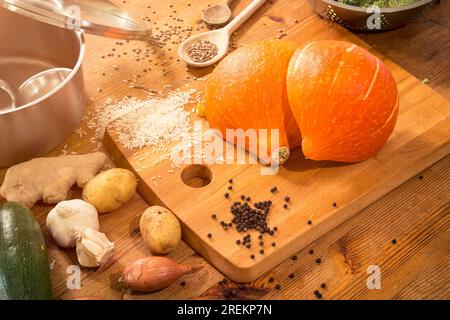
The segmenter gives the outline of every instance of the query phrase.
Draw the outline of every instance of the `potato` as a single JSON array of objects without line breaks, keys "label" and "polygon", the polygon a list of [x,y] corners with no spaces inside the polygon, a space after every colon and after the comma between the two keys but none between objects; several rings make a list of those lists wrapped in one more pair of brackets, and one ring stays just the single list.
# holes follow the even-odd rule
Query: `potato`
[{"label": "potato", "polygon": [[172,250],[181,240],[181,228],[178,220],[175,215],[165,208],[158,206],[153,206],[146,209],[142,215],[140,221],[140,231],[145,243],[154,254],[166,254]]},{"label": "potato", "polygon": [[109,212],[117,209],[132,198],[136,191],[137,183],[136,178],[132,172],[128,170],[119,168],[115,168],[103,172],[91,179],[84,187],[82,195],[83,200],[93,205],[97,210],[99,214]]}]

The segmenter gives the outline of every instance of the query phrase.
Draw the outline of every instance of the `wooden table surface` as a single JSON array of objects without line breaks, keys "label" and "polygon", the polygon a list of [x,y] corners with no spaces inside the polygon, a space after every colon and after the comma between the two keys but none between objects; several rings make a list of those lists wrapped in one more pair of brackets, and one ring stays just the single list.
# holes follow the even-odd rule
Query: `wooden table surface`
[{"label": "wooden table surface", "polygon": [[[82,288],[78,290],[68,290],[66,284],[66,266],[77,262],[74,250],[59,250],[45,229],[50,259],[53,263],[52,278],[54,297],[66,299],[93,295],[113,299],[220,299],[224,298],[243,299],[314,299],[313,290],[320,289],[324,299],[450,299],[450,156],[448,156],[408,181],[352,218],[296,254],[296,259],[287,260],[268,273],[252,283],[244,285],[235,284],[228,280],[223,283],[223,276],[183,242],[168,256],[179,262],[202,265],[200,272],[183,277],[186,286],[181,286],[179,281],[163,291],[150,294],[133,294],[119,290],[116,285],[117,274],[132,256],[149,254],[140,237],[132,232],[136,219],[148,205],[138,194],[125,206],[111,214],[101,217],[101,221],[108,219],[117,219],[125,226],[117,232],[131,233],[129,244],[120,244],[130,249],[126,255],[115,258],[117,262],[102,270],[82,270]],[[358,35],[377,50],[416,76],[445,97],[450,100],[450,30],[450,5],[446,0],[429,10],[415,23],[390,32]],[[111,49],[117,48],[115,40],[88,36],[85,74],[89,76],[87,91],[92,100],[86,107],[87,116],[98,105],[109,97],[103,93],[102,85],[115,82],[117,95],[135,94],[135,90],[129,89],[116,75],[113,61],[123,61]],[[168,16],[174,10],[196,12],[193,8],[209,2],[202,0],[183,1],[173,0],[174,7],[169,7],[170,1],[160,0],[156,1],[123,1],[122,5],[140,16]],[[92,132],[87,130],[86,136],[75,134],[52,155],[68,152],[84,153],[94,149],[96,145],[91,143]],[[381,289],[367,289],[368,275],[367,268],[373,265],[379,266],[381,273]],[[34,207],[33,211],[43,226],[46,213],[52,208],[41,204]],[[120,62],[121,73],[134,73],[134,64]],[[194,74],[179,63],[176,72],[184,72],[190,76],[203,76],[202,71]],[[150,87],[163,87],[163,81],[158,80],[145,83]],[[249,0],[241,0],[233,7],[237,13]],[[285,20],[268,18],[282,29]],[[199,20],[197,16],[190,21],[183,21],[188,25],[196,26]],[[282,16],[283,12],[276,1],[271,5]],[[104,230],[113,242],[117,235]],[[266,18],[264,7],[256,18]],[[302,10],[311,10],[306,4],[302,3]],[[161,73],[161,67],[155,67],[155,73]],[[6,170],[0,170],[1,181]],[[326,283],[326,289],[320,288],[320,283]],[[79,196],[79,190],[74,190],[74,197]],[[320,257],[322,262],[318,264],[314,261]]]}]

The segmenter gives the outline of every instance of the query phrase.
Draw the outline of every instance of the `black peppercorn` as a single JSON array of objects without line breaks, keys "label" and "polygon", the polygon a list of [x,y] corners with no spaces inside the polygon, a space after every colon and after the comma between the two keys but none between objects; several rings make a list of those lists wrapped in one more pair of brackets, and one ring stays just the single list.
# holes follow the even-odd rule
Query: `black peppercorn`
[{"label": "black peppercorn", "polygon": [[236,239],[236,244],[240,245],[241,244],[241,240],[239,238],[237,241]]},{"label": "black peppercorn", "polygon": [[275,193],[277,191],[277,187],[275,185],[271,190],[272,193]]},{"label": "black peppercorn", "polygon": [[229,187],[228,185],[228,190],[232,190],[233,188],[234,187],[230,185]]},{"label": "black peppercorn", "polygon": [[181,281],[180,284],[181,286],[185,286],[186,284],[186,282],[185,281]]},{"label": "black peppercorn", "polygon": [[290,258],[294,261],[298,260],[297,259],[297,256],[295,255]]},{"label": "black peppercorn", "polygon": [[231,184],[233,183],[233,179],[231,177],[228,182]]},{"label": "black peppercorn", "polygon": [[264,244],[263,240],[262,242],[261,240],[259,243],[260,246],[263,246]]},{"label": "black peppercorn", "polygon": [[225,193],[224,196],[225,198],[229,198],[230,194],[229,196],[229,193]]},{"label": "black peppercorn", "polygon": [[285,196],[284,200],[286,201],[284,202],[289,202],[290,201],[290,197],[289,196]]},{"label": "black peppercorn", "polygon": [[288,277],[291,279],[292,279],[294,278],[294,274],[292,272],[291,275],[290,273]]},{"label": "black peppercorn", "polygon": [[276,290],[280,290],[281,289],[281,285],[279,284],[278,283],[275,287]]},{"label": "black peppercorn", "polygon": [[308,225],[312,225],[312,221],[310,220],[308,220],[307,223]]},{"label": "black peppercorn", "polygon": [[314,261],[318,264],[320,264],[322,262],[321,258],[318,258]]},{"label": "black peppercorn", "polygon": [[216,217],[216,214],[212,214],[211,217],[212,219],[216,219],[217,215]]},{"label": "black peppercorn", "polygon": [[285,203],[283,206],[284,209],[287,209],[288,207],[287,203],[286,205]]},{"label": "black peppercorn", "polygon": [[268,283],[273,283],[274,282],[274,278],[272,277],[271,278],[270,277],[268,281],[270,282]]},{"label": "black peppercorn", "polygon": [[262,249],[258,252],[262,255],[264,254],[264,250]]},{"label": "black peppercorn", "polygon": [[398,240],[394,239],[391,241],[394,246],[397,242],[397,241]]},{"label": "black peppercorn", "polygon": [[337,207],[337,203],[335,202],[334,201],[332,205],[334,206],[332,207]]},{"label": "black peppercorn", "polygon": [[314,294],[316,297],[316,298],[321,299],[322,298],[322,294],[317,290],[316,291],[315,289]]},{"label": "black peppercorn", "polygon": [[[261,235],[265,233],[274,234],[276,229],[270,229],[267,224],[267,217],[270,211],[270,206],[273,201],[267,201],[257,202],[253,203],[253,208],[249,203],[251,200],[251,198],[241,194],[242,203],[239,201],[235,201],[230,207],[230,212],[232,213],[233,217],[230,223],[226,224],[225,223],[221,224],[224,229],[230,228],[233,224],[236,226],[236,230],[241,233],[253,229],[259,232]],[[250,234],[246,236],[250,239]]]},{"label": "black peppercorn", "polygon": [[247,244],[246,247],[246,248],[250,249],[251,248],[251,244]]},{"label": "black peppercorn", "polygon": [[251,259],[255,259],[255,255],[252,254],[250,257]]},{"label": "black peppercorn", "polygon": [[207,235],[208,238],[211,238],[212,236],[211,232],[210,234],[209,232]]},{"label": "black peppercorn", "polygon": [[320,287],[323,289],[327,288],[326,287],[326,284],[325,283],[321,283]]},{"label": "black peppercorn", "polygon": [[271,245],[273,246],[271,247],[273,247],[277,246],[276,245],[275,241],[274,243],[273,241]]},{"label": "black peppercorn", "polygon": [[309,249],[309,254],[312,255],[314,254],[314,250],[312,248],[310,251]]}]

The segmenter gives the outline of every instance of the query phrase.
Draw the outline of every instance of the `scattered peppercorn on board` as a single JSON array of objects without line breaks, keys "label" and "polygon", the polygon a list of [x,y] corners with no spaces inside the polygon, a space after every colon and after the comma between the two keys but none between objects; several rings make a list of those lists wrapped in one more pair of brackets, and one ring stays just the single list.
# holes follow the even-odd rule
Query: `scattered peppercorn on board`
[{"label": "scattered peppercorn on board", "polygon": [[[271,269],[297,251],[312,242],[390,191],[411,177],[450,153],[450,103],[404,70],[393,63],[382,59],[387,64],[397,81],[400,95],[400,110],[396,127],[388,142],[377,156],[361,163],[343,164],[305,160],[299,150],[295,150],[286,165],[282,166],[277,175],[265,176],[260,174],[261,165],[232,165],[218,164],[202,166],[184,165],[180,168],[171,166],[169,161],[159,161],[159,156],[149,148],[138,151],[146,157],[136,157],[137,150],[128,151],[117,140],[117,134],[110,129],[105,136],[104,145],[119,165],[134,170],[139,178],[139,191],[150,204],[162,204],[175,213],[182,223],[184,240],[218,269],[237,282],[249,282]],[[274,8],[268,4],[247,24],[237,32],[244,33],[239,42],[245,43],[254,40],[277,37],[279,33],[271,21],[281,21],[286,24],[283,38],[302,44],[315,40],[328,39],[351,41],[376,53],[350,32],[315,15],[304,1],[279,0]],[[247,201],[254,210],[254,203],[271,201],[270,212],[267,217],[268,230],[260,240],[258,231],[250,230],[240,233],[236,231],[236,224],[228,225],[234,216],[229,209],[236,202]],[[175,88],[184,81],[177,71],[172,75],[164,75],[164,81]],[[197,176],[203,187],[195,188],[183,183],[183,171],[185,181]],[[201,90],[204,82],[198,81],[191,85]],[[244,240],[248,232],[252,241]],[[297,19],[292,18],[296,11],[299,15]],[[289,20],[283,16],[289,12]],[[159,81],[156,77],[151,82]],[[262,210],[267,206],[263,203]],[[186,107],[192,109],[192,105]]]}]

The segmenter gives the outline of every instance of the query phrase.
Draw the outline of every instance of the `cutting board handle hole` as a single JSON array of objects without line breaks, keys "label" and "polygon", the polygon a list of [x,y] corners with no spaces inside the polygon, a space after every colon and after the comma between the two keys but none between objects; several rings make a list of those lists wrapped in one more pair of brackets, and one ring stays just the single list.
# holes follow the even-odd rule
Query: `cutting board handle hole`
[{"label": "cutting board handle hole", "polygon": [[198,164],[190,165],[183,169],[181,176],[183,183],[191,187],[197,188],[201,188],[206,186],[210,184],[212,180],[213,176],[212,171],[205,165]]}]

